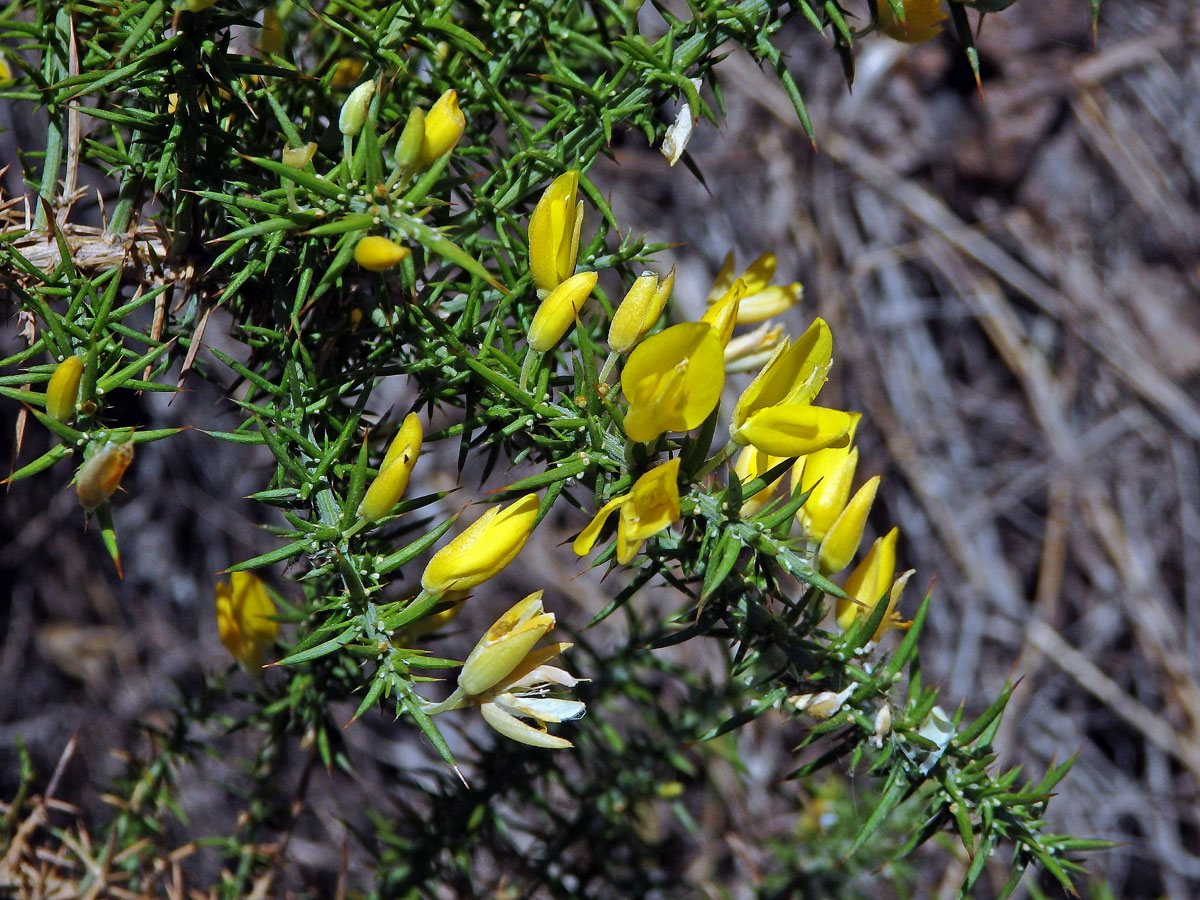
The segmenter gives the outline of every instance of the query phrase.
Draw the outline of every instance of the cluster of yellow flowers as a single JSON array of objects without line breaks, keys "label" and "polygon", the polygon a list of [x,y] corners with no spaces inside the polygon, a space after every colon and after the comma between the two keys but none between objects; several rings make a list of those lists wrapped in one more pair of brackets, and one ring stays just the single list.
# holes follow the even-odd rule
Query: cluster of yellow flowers
[{"label": "cluster of yellow flowers", "polygon": [[[742,447],[731,476],[747,483],[792,458],[790,487],[809,495],[796,517],[800,537],[811,549],[816,569],[829,576],[845,569],[857,553],[880,478],[871,478],[850,496],[858,455],[851,443],[860,415],[814,404],[832,363],[833,339],[827,323],[819,318],[795,341],[766,326],[733,342],[734,326],[759,323],[790,308],[803,297],[801,284],[772,285],[776,259],[764,253],[736,278],[733,254],[726,257],[708,299],[709,307],[699,322],[674,324],[647,338],[666,306],[674,283],[674,269],[661,281],[649,271],[637,278],[612,316],[609,331],[610,355],[599,377],[605,382],[619,355],[629,354],[619,377],[627,408],[621,425],[628,439],[648,444],[668,433],[694,430],[710,416],[720,401],[726,370],[739,371],[758,362],[762,367],[737,400],[729,424],[731,447]],[[529,346],[540,353],[552,348],[564,337],[596,283],[596,273],[574,287],[583,205],[577,197],[579,173],[571,170],[555,179],[540,199],[529,223],[530,267],[540,304],[529,328]],[[627,493],[606,502],[573,543],[576,554],[590,554],[609,518],[618,511],[616,560],[627,565],[647,539],[680,519],[679,458],[673,458],[645,472]],[[908,575],[894,581],[896,529],[875,544],[844,583],[849,599],[837,601],[838,622],[848,628],[856,615],[868,616],[887,592],[889,608],[875,637],[890,627],[906,626],[893,611]],[[779,481],[745,501],[741,515],[752,516],[769,503]]]},{"label": "cluster of yellow flowers", "polygon": [[[730,352],[735,326],[757,324],[793,306],[803,296],[800,284],[773,286],[775,258],[766,253],[735,278],[732,254],[722,265],[701,321],[677,323],[651,334],[668,304],[674,281],[674,269],[663,280],[648,272],[637,278],[613,314],[608,332],[611,353],[599,378],[603,384],[621,356],[620,387],[627,406],[620,428],[631,442],[656,443],[666,432],[690,432],[716,412],[728,369],[736,371],[752,362],[762,366],[735,402],[728,424],[731,442],[703,471],[710,472],[740,449],[729,476],[747,484],[790,461],[790,493],[807,495],[795,518],[796,542],[805,547],[814,569],[829,577],[846,569],[857,554],[880,480],[876,475],[852,492],[859,452],[852,445],[860,414],[814,405],[833,361],[833,338],[827,323],[819,317],[794,341],[777,326],[757,329]],[[554,689],[574,687],[578,679],[547,663],[569,644],[536,645],[556,624],[537,591],[516,604],[490,627],[461,666],[454,692],[445,701],[425,706],[430,715],[473,705],[500,734],[538,747],[571,747],[567,739],[547,733],[547,725],[581,716],[584,703],[545,696]],[[570,170],[552,181],[536,206],[528,226],[531,281],[540,302],[528,328],[529,360],[550,351],[566,336],[598,281],[597,271],[576,272],[584,207],[579,195],[579,172]],[[527,542],[542,512],[538,495],[529,494],[506,506],[494,506],[433,555],[422,573],[417,603],[431,613],[403,631],[410,640],[445,624],[457,614],[470,592],[509,566]],[[574,540],[573,549],[580,556],[589,554],[616,513],[616,563],[629,564],[649,539],[681,520],[680,456],[648,468],[626,492],[607,500]],[[844,598],[837,598],[835,615],[842,629],[871,614],[881,601],[887,604],[874,639],[890,628],[907,627],[894,610],[910,572],[895,578],[896,528],[874,543],[843,583]],[[390,514],[404,493],[422,445],[423,429],[415,413],[402,423],[358,509],[357,531]],[[237,575],[233,590],[217,593],[222,639],[243,665],[261,664],[265,644],[274,640],[273,610],[246,588],[240,605]],[[744,500],[740,515],[751,518],[772,501],[784,476]]]}]

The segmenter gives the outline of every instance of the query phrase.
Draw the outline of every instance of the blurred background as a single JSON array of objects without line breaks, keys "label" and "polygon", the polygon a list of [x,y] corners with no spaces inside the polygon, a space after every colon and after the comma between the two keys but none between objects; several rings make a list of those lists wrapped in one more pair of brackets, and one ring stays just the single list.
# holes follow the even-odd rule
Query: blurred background
[{"label": "blurred background", "polygon": [[[976,714],[1010,677],[1022,678],[996,743],[1001,762],[1037,775],[1074,753],[1078,760],[1048,810],[1054,830],[1122,842],[1088,860],[1093,879],[1121,898],[1191,898],[1200,894],[1200,456],[1200,11],[1189,0],[1105,1],[1095,48],[1084,0],[1030,0],[986,20],[979,36],[983,91],[951,37],[911,47],[873,36],[859,46],[852,90],[821,37],[797,24],[788,57],[817,131],[811,146],[774,78],[737,53],[719,66],[727,114],[719,129],[702,122],[688,147],[704,183],[629,134],[592,173],[625,229],[676,245],[661,261],[679,265],[676,301],[696,313],[726,252],[745,264],[767,249],[779,257],[777,281],[802,281],[808,296],[786,323],[795,332],[819,314],[833,327],[837,354],[823,403],[862,411],[860,472],[885,476],[874,516],[879,529],[901,524],[901,562],[934,588],[934,605],[921,644],[926,680],[941,684],[946,710],[963,701]],[[12,797],[18,734],[47,774],[74,734],[78,746],[57,794],[95,813],[105,808],[99,792],[124,770],[123,754],[141,745],[135,721],[164,724],[179,695],[199,690],[201,675],[227,666],[211,610],[216,571],[274,545],[247,494],[261,488],[270,471],[265,457],[191,431],[141,450],[115,506],[126,576],[119,582],[94,530],[85,531],[65,465],[6,489],[0,520],[0,798]],[[430,759],[386,718],[369,717],[346,734],[364,766],[353,784],[318,774],[312,802],[319,815],[293,836],[291,852],[311,871],[337,872],[354,810],[399,771]],[[506,575],[514,592],[556,581],[564,625],[582,626],[607,591],[555,542],[582,527],[583,518],[547,523],[548,539],[521,556],[526,569]],[[231,427],[236,422],[218,387],[195,377],[180,394],[126,398],[115,423]],[[196,833],[225,826],[237,735],[189,781],[183,800]],[[746,761],[764,763],[737,804],[749,812],[770,793],[797,735],[765,719],[746,732]],[[756,818],[729,808],[696,854],[727,853],[751,870]],[[438,488],[454,481],[454,447],[424,474]],[[17,352],[23,322],[10,314],[0,332],[0,355]],[[466,623],[444,652],[464,653],[491,610]],[[214,317],[205,340],[236,356],[245,353]],[[22,463],[50,445],[35,425],[23,432]],[[17,410],[4,404],[3,451],[13,458]]]}]

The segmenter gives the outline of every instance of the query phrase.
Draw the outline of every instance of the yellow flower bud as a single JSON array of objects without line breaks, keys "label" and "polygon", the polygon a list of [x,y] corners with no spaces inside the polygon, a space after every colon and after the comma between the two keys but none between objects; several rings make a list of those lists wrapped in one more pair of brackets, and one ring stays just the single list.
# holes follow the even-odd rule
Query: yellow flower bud
[{"label": "yellow flower bud", "polygon": [[392,268],[409,257],[412,253],[409,248],[399,245],[387,238],[376,235],[370,235],[359,240],[355,248],[354,258],[362,267],[372,271],[384,271]]},{"label": "yellow flower bud", "polygon": [[410,169],[416,166],[418,161],[425,138],[425,112],[417,106],[410,113],[397,144],[395,157],[396,165],[402,169]]},{"label": "yellow flower bud", "polygon": [[418,162],[419,166],[426,167],[454,148],[460,139],[465,129],[465,117],[458,106],[456,90],[447,90],[438,99],[424,118],[424,135]]},{"label": "yellow flower bud", "polygon": [[420,451],[423,436],[421,424],[415,413],[410,413],[390,446],[377,476],[368,489],[358,509],[358,516],[368,521],[374,521],[391,510],[403,495]]},{"label": "yellow flower bud", "polygon": [[675,268],[673,265],[666,278],[660,282],[653,272],[645,272],[636,279],[613,315],[608,334],[608,342],[611,349],[619,353],[626,352],[641,340],[658,319],[670,296],[675,278]]},{"label": "yellow flower bud", "polygon": [[880,476],[874,476],[855,493],[821,543],[818,553],[818,566],[821,572],[828,574],[839,572],[849,564],[860,544],[866,521],[880,482]]},{"label": "yellow flower bud", "polygon": [[458,685],[465,695],[479,695],[493,687],[512,672],[527,656],[536,644],[555,624],[555,615],[543,611],[541,590],[529,595],[515,605],[493,624],[472,650],[463,665],[458,677]]},{"label": "yellow flower bud", "polygon": [[222,643],[245,670],[255,673],[262,668],[266,652],[276,639],[280,627],[274,619],[276,608],[262,580],[250,572],[239,571],[231,574],[230,582],[219,582],[216,588],[216,608],[218,631]]},{"label": "yellow flower bud", "polygon": [[45,408],[48,415],[61,422],[67,422],[74,416],[81,377],[84,365],[81,357],[74,355],[64,359],[56,368],[47,385],[45,397]]},{"label": "yellow flower bud", "polygon": [[85,509],[90,510],[95,509],[108,500],[117,489],[126,470],[132,461],[134,453],[132,439],[121,442],[109,441],[98,447],[79,469],[76,478],[76,489],[78,500]]},{"label": "yellow flower bud", "polygon": [[941,0],[901,0],[905,13],[905,19],[902,23],[892,11],[887,0],[877,0],[878,21],[880,29],[891,38],[906,43],[917,43],[929,40],[937,36],[942,30],[941,23],[948,17],[942,10]]},{"label": "yellow flower bud", "polygon": [[575,272],[583,215],[583,201],[577,198],[579,171],[571,170],[557,177],[543,194],[530,217],[528,232],[530,267],[536,288],[540,291],[550,292]]},{"label": "yellow flower bud", "polygon": [[348,57],[344,57],[337,62],[330,82],[331,86],[337,89],[347,89],[356,84],[365,66],[364,61]]},{"label": "yellow flower bud", "polygon": [[504,508],[492,507],[457,537],[434,555],[422,575],[421,584],[426,592],[440,594],[450,590],[468,590],[496,575],[516,557],[530,535],[539,511],[539,498],[533,493]]},{"label": "yellow flower bud", "polygon": [[714,329],[702,322],[675,325],[643,341],[630,354],[622,375],[622,391],[630,407],[624,419],[625,430],[630,439],[643,442],[652,440],[667,431],[687,431],[700,425],[718,403],[724,380],[722,346]]},{"label": "yellow flower bud", "polygon": [[343,135],[350,137],[357,136],[365,123],[369,104],[376,89],[376,83],[372,80],[361,84],[352,91],[343,105],[339,117],[339,129]]},{"label": "yellow flower bud", "polygon": [[285,148],[282,152],[282,162],[289,167],[296,169],[303,169],[311,162],[318,148],[317,142],[310,142],[299,148]]},{"label": "yellow flower bud", "polygon": [[836,616],[839,627],[846,631],[857,617],[868,618],[892,581],[895,568],[895,552],[899,529],[894,527],[885,536],[876,539],[867,553],[847,578],[842,589],[852,600],[837,599]]},{"label": "yellow flower bud", "polygon": [[596,272],[582,272],[568,278],[551,291],[541,303],[530,326],[528,334],[529,346],[536,351],[543,352],[550,350],[559,342],[576,319],[579,311],[590,295],[596,284],[598,276]]},{"label": "yellow flower bud", "polygon": [[822,540],[844,508],[849,498],[858,459],[858,450],[848,444],[842,448],[832,447],[817,451],[804,458],[804,467],[801,482],[801,491],[809,493],[804,505],[797,513],[796,517],[806,538],[812,541]]}]

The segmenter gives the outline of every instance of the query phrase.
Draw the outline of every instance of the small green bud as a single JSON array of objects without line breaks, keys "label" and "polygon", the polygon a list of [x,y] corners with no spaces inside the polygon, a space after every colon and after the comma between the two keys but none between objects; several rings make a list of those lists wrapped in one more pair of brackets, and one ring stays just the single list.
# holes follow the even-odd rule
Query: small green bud
[{"label": "small green bud", "polygon": [[425,129],[425,112],[418,107],[413,109],[410,114],[400,137],[395,156],[396,165],[402,169],[412,169],[417,164],[424,141]]},{"label": "small green bud", "polygon": [[360,132],[366,119],[367,108],[377,87],[374,80],[362,83],[352,91],[343,105],[339,118],[339,129],[344,136],[353,137]]}]

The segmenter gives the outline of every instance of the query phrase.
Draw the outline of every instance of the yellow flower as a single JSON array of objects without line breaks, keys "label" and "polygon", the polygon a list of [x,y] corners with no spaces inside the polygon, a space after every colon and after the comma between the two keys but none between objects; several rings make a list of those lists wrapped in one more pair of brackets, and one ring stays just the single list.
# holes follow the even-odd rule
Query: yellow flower
[{"label": "yellow flower", "polygon": [[339,130],[344,136],[351,137],[357,136],[365,123],[368,107],[376,88],[376,82],[372,80],[358,85],[349,95],[343,105],[339,115]]},{"label": "yellow flower", "polygon": [[680,503],[677,483],[680,460],[675,458],[648,471],[635,482],[630,493],[613,499],[603,506],[574,541],[573,548],[578,555],[585,555],[591,551],[605,523],[614,511],[620,510],[617,531],[617,561],[623,565],[632,560],[645,540],[679,520],[680,516]]},{"label": "yellow flower", "polygon": [[[753,447],[746,447],[739,454],[734,464],[734,473],[743,485],[763,475],[775,466],[784,461],[785,457],[774,457]],[[744,517],[751,517],[770,501],[782,480],[782,475],[754,495],[745,499],[739,513]]]},{"label": "yellow flower", "polygon": [[937,36],[942,30],[941,23],[948,17],[942,10],[941,0],[902,0],[906,18],[903,23],[895,16],[886,0],[877,0],[879,28],[886,34],[896,40],[907,43],[917,43],[929,40]]},{"label": "yellow flower", "polygon": [[675,278],[675,268],[673,265],[667,276],[660,281],[653,272],[645,272],[636,279],[613,315],[608,334],[608,342],[611,349],[619,353],[626,352],[639,342],[659,318],[671,294]]},{"label": "yellow flower", "polygon": [[722,346],[714,329],[705,323],[685,323],[670,327],[640,343],[630,354],[621,376],[623,394],[630,406],[623,422],[629,439],[642,442],[653,440],[666,431],[687,431],[700,425],[718,403],[724,379]]},{"label": "yellow flower", "polygon": [[849,628],[857,616],[868,617],[891,583],[894,575],[898,528],[894,527],[885,535],[876,539],[867,553],[846,579],[842,589],[852,600],[837,599],[836,616],[839,627],[844,630]]},{"label": "yellow flower", "polygon": [[735,256],[731,251],[726,257],[710,291],[707,303],[715,304],[739,278],[745,283],[745,293],[738,308],[737,321],[739,325],[757,323],[782,312],[794,305],[803,297],[803,287],[798,283],[782,286],[769,285],[776,269],[776,257],[772,252],[763,253],[740,275],[734,277]]},{"label": "yellow flower", "polygon": [[530,266],[535,285],[539,292],[549,292],[573,274],[575,269],[583,217],[583,201],[577,198],[579,174],[578,170],[571,170],[556,178],[542,195],[531,216],[528,228]]},{"label": "yellow flower", "polygon": [[466,695],[479,695],[490,689],[507,676],[525,659],[536,644],[555,624],[555,615],[542,611],[542,591],[537,591],[522,599],[493,624],[475,646],[462,666],[458,678],[458,685]]},{"label": "yellow flower", "polygon": [[359,506],[358,516],[368,521],[374,521],[391,510],[403,495],[420,451],[423,437],[423,430],[419,419],[415,413],[409,413],[390,446],[380,467],[379,475],[372,482]]},{"label": "yellow flower", "polygon": [[579,273],[568,278],[552,290],[542,301],[531,323],[528,334],[529,346],[536,351],[543,352],[550,350],[559,342],[576,319],[579,311],[590,295],[597,282],[598,275],[595,271]]},{"label": "yellow flower", "polygon": [[902,619],[896,611],[899,600],[914,570],[908,570],[893,582],[892,579],[895,567],[895,551],[898,529],[893,527],[886,535],[876,540],[867,554],[846,580],[843,590],[852,600],[837,600],[836,613],[838,625],[844,630],[850,628],[856,618],[870,618],[886,591],[888,605],[871,639],[877,642],[888,629],[908,629],[912,623]]},{"label": "yellow flower", "polygon": [[[542,592],[538,591],[522,599],[492,625],[470,653],[459,674],[457,689],[448,699],[426,710],[432,715],[471,704],[477,706],[486,722],[505,737],[530,745],[550,749],[570,748],[572,744],[566,739],[549,734],[544,725],[577,718],[586,711],[583,702],[545,697],[546,693],[555,686],[574,687],[579,681],[567,672],[545,663],[572,645],[557,643],[535,648],[536,643],[555,625],[554,614],[544,612],[541,601]],[[534,726],[522,722],[521,718],[532,719]]]},{"label": "yellow flower", "polygon": [[79,502],[87,510],[95,509],[108,500],[117,489],[126,470],[131,463],[134,455],[132,439],[121,442],[109,441],[99,446],[80,467],[76,477],[76,491]]},{"label": "yellow flower", "polygon": [[818,317],[795,343],[785,338],[768,362],[741,395],[735,406],[731,428],[735,436],[740,429],[755,413],[770,407],[783,404],[810,404],[823,385],[832,362],[832,335],[825,321]]},{"label": "yellow flower", "polygon": [[855,421],[852,414],[810,405],[823,384],[832,360],[832,337],[825,322],[818,318],[794,344],[785,340],[737,401],[730,426],[731,436],[740,446],[751,445],[764,452],[783,458],[802,456],[830,446],[845,446],[849,441],[849,431]]},{"label": "yellow flower", "polygon": [[56,368],[47,385],[45,397],[45,408],[48,415],[61,422],[67,422],[73,417],[78,397],[79,386],[84,365],[81,357],[74,355],[63,359]]},{"label": "yellow flower", "polygon": [[418,162],[421,167],[428,166],[455,147],[460,139],[465,129],[465,117],[458,106],[456,90],[447,90],[438,99],[424,118],[424,135]]},{"label": "yellow flower", "polygon": [[858,549],[869,512],[877,492],[881,476],[874,476],[859,489],[847,504],[821,542],[818,553],[818,564],[820,571],[827,574],[841,571],[848,564]]},{"label": "yellow flower", "polygon": [[423,589],[430,593],[442,594],[451,590],[469,590],[494,576],[513,560],[527,541],[538,515],[539,499],[536,494],[528,494],[505,508],[492,507],[457,537],[435,554],[426,567],[421,580]]},{"label": "yellow flower", "polygon": [[358,80],[365,66],[364,61],[348,57],[344,57],[337,61],[329,84],[336,89],[347,89],[354,85]]},{"label": "yellow flower", "polygon": [[256,672],[262,668],[267,649],[274,643],[278,633],[278,623],[272,618],[277,611],[262,580],[250,572],[239,571],[231,574],[231,582],[219,582],[216,588],[216,607],[218,631],[222,643],[246,671]]},{"label": "yellow flower", "polygon": [[[849,497],[858,459],[858,450],[848,443],[843,447],[831,447],[814,452],[797,460],[792,472],[792,490],[798,487],[808,495],[804,505],[797,513],[796,518],[807,538],[813,541],[822,540],[845,507]],[[852,440],[860,415],[851,412],[852,424],[847,436]]]},{"label": "yellow flower", "polygon": [[387,238],[376,235],[369,235],[360,239],[355,247],[354,258],[362,267],[372,271],[385,271],[400,263],[411,255],[411,250],[406,247],[399,245]]}]

